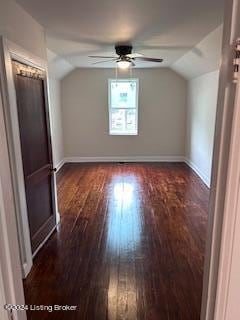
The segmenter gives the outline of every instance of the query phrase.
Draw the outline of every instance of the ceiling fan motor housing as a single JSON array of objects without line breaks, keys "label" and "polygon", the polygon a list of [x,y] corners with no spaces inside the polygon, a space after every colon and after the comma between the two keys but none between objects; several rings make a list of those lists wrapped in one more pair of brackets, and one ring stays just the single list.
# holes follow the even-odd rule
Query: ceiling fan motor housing
[{"label": "ceiling fan motor housing", "polygon": [[130,45],[116,45],[115,48],[117,55],[121,56],[125,56],[126,55],[131,54],[132,50],[132,46]]}]

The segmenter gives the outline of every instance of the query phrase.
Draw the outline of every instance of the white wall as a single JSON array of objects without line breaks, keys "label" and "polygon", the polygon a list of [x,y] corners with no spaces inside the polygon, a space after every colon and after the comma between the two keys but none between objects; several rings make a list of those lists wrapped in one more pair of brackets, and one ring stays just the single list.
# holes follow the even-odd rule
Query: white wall
[{"label": "white wall", "polygon": [[50,78],[49,81],[49,97],[50,113],[51,117],[52,135],[53,162],[55,167],[56,167],[60,164],[64,157],[63,142],[62,124],[61,103],[60,81],[56,79]]},{"label": "white wall", "polygon": [[45,37],[43,28],[25,11],[13,0],[0,0],[0,35],[1,35],[16,43],[18,45],[29,51],[33,54],[41,58],[46,59],[46,54]]},{"label": "white wall", "polygon": [[[164,68],[158,69],[135,69],[133,72],[133,77],[139,78],[139,136],[109,136],[108,131],[108,78],[115,78],[115,69],[77,69],[62,80],[61,84],[64,143],[65,153],[65,157],[123,157],[127,158],[136,156],[155,157],[166,156],[164,157],[184,156],[185,146],[185,126],[186,104],[186,94],[187,84],[185,80],[170,69]],[[124,75],[125,79],[130,75]]]},{"label": "white wall", "polygon": [[190,163],[208,185],[210,184],[212,160],[213,146],[215,123],[215,119],[217,103],[218,83],[219,71],[214,71],[193,79],[188,82],[188,92],[187,115],[186,147],[186,157]]}]

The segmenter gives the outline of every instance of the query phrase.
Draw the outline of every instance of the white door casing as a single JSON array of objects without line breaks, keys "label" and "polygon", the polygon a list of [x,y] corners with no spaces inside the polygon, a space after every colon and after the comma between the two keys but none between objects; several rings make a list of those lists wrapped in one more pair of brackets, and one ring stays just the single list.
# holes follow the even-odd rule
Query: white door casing
[{"label": "white door casing", "polygon": [[[239,0],[225,0],[224,24],[222,54],[222,58],[220,70],[218,102],[216,120],[213,161],[212,180],[210,200],[208,230],[208,235],[206,247],[203,294],[202,301],[202,309],[201,320],[226,320],[232,318],[222,318],[224,314],[223,310],[226,306],[226,297],[224,298],[228,284],[229,270],[221,268],[221,260],[229,261],[225,266],[230,262],[232,239],[227,237],[228,250],[223,251],[225,229],[231,232],[235,224],[233,216],[234,198],[230,196],[232,192],[237,192],[237,185],[235,180],[238,174],[237,169],[231,177],[232,159],[233,161],[232,151],[237,151],[238,145],[233,145],[234,129],[234,123],[236,120],[238,106],[236,103],[236,84],[233,83],[233,59],[236,55],[234,50],[236,39],[240,36]],[[227,203],[231,204],[228,211],[227,207]],[[232,190],[228,189],[231,184]],[[237,136],[240,137],[240,130]],[[229,195],[232,200],[229,202]],[[238,121],[238,126],[240,129],[240,124]]]},{"label": "white door casing", "polygon": [[[16,219],[11,176],[10,165],[10,161],[8,155],[7,137],[6,135],[3,110],[1,92],[0,93],[0,259],[1,271],[4,289],[4,299],[9,304],[25,304],[24,297],[22,278],[20,255],[18,243]],[[13,313],[14,320],[26,320],[26,313],[23,311]]]}]

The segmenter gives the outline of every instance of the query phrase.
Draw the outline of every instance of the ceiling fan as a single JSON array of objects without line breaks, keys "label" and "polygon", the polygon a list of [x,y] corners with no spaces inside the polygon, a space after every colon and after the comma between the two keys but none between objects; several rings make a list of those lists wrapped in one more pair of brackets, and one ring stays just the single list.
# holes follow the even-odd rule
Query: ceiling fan
[{"label": "ceiling fan", "polygon": [[164,60],[160,58],[154,58],[146,57],[142,54],[138,53],[132,53],[132,49],[133,49],[131,45],[117,45],[115,46],[116,54],[119,56],[104,56],[92,55],[88,57],[93,58],[107,59],[108,60],[93,62],[93,64],[99,64],[101,63],[114,61],[116,62],[118,67],[122,69],[126,69],[130,67],[131,66],[135,67],[135,61],[138,60],[138,61],[155,62],[160,63]]}]

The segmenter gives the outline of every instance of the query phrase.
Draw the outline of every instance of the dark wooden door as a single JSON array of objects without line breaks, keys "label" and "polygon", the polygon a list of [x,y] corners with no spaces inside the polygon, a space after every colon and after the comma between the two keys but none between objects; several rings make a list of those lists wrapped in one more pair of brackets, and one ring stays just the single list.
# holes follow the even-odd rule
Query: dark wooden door
[{"label": "dark wooden door", "polygon": [[13,61],[13,68],[15,83],[21,146],[23,165],[27,205],[32,251],[34,253],[41,243],[45,240],[56,224],[55,189],[53,172],[52,154],[49,119],[49,116],[44,79],[45,75],[39,70],[35,68],[30,68],[18,62]]}]

